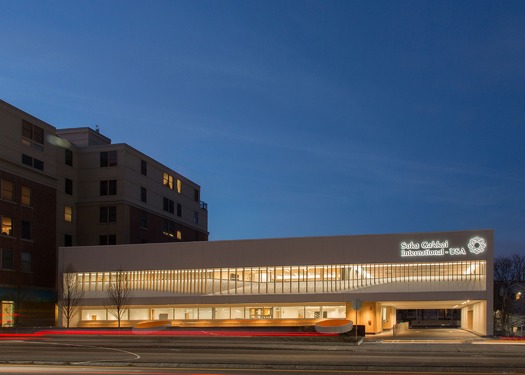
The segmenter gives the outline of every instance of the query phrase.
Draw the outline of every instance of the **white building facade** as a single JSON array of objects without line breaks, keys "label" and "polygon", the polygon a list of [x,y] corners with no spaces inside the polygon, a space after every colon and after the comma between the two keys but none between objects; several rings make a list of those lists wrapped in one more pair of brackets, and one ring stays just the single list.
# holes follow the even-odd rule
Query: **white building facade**
[{"label": "white building facade", "polygon": [[60,247],[58,267],[59,280],[69,276],[63,271],[72,265],[76,282],[85,293],[82,307],[70,323],[74,326],[85,327],[115,326],[117,320],[108,307],[108,286],[115,282],[117,273],[121,273],[132,295],[122,318],[124,326],[132,326],[142,322],[161,321],[180,327],[283,326],[310,326],[323,319],[346,318],[365,326],[367,333],[377,333],[394,328],[397,309],[461,309],[461,327],[482,335],[492,335],[493,277],[493,230],[442,232],[247,240],[76,247]]}]

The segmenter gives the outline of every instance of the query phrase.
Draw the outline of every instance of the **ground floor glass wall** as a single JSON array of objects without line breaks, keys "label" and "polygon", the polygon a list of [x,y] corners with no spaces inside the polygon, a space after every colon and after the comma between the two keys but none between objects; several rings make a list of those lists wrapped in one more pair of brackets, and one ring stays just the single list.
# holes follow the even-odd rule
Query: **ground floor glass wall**
[{"label": "ground floor glass wall", "polygon": [[[124,315],[124,320],[131,320],[135,321],[148,320],[195,320],[204,319],[208,320],[213,319],[307,319],[330,318],[346,318],[346,309],[345,305],[324,306],[288,306],[266,305],[264,306],[228,306],[206,307],[140,307],[127,309]],[[81,314],[81,320],[85,321],[106,320],[116,320],[116,317],[112,315],[109,311],[103,308],[83,308]]]}]

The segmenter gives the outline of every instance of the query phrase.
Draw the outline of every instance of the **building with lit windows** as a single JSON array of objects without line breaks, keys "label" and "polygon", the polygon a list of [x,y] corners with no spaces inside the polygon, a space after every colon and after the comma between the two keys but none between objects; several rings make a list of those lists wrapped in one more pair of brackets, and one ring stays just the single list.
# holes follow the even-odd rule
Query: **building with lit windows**
[{"label": "building with lit windows", "polygon": [[163,242],[208,241],[208,218],[207,205],[200,200],[200,186],[168,167],[126,144],[114,144],[96,129],[84,128],[59,129],[5,102],[0,100],[0,295],[1,313],[0,327],[25,326],[53,326],[56,321],[56,267],[58,246],[108,245]]},{"label": "building with lit windows", "polygon": [[[83,304],[71,325],[83,327],[116,326],[116,318],[108,308],[108,286],[114,285],[120,274],[132,296],[123,316],[124,325],[131,326],[144,322],[167,321],[170,325],[182,327],[239,326],[311,326],[322,319],[345,318],[365,326],[367,333],[377,333],[394,328],[397,310],[424,309],[438,309],[458,311],[461,327],[482,335],[492,335],[493,267],[493,232],[489,230],[472,231],[273,239],[103,246],[61,248],[59,254],[59,273],[62,278],[71,277],[85,293]],[[63,273],[68,266],[73,266],[76,272],[69,274]]]}]

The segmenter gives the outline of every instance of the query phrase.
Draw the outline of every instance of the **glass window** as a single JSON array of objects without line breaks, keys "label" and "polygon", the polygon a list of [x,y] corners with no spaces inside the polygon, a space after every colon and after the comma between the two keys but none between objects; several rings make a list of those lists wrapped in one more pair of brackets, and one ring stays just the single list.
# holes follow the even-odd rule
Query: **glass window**
[{"label": "glass window", "polygon": [[13,201],[13,184],[12,182],[7,180],[1,179],[0,182],[1,187],[0,194],[0,198],[5,200],[12,201]]},{"label": "glass window", "polygon": [[193,218],[194,224],[198,224],[199,222],[199,217],[198,212],[194,211],[194,220]]},{"label": "glass window", "polygon": [[72,222],[72,217],[73,213],[72,212],[72,207],[66,205],[64,208],[64,220],[67,222]]},{"label": "glass window", "polygon": [[100,195],[103,196],[112,195],[116,195],[117,191],[117,181],[115,180],[106,180],[104,181],[100,181]]},{"label": "glass window", "polygon": [[182,208],[181,204],[177,204],[177,216],[180,217],[182,216]]},{"label": "glass window", "polygon": [[169,212],[173,214],[174,212],[174,201],[164,197],[163,200],[163,207],[164,211],[165,211]]},{"label": "glass window", "polygon": [[73,166],[73,152],[71,150],[67,149],[65,149],[65,164],[69,166]]},{"label": "glass window", "polygon": [[175,226],[174,222],[165,220],[163,223],[163,235],[166,236],[171,237],[175,237]]},{"label": "glass window", "polygon": [[147,189],[145,187],[141,187],[141,201],[145,203],[147,202]]},{"label": "glass window", "polygon": [[27,121],[23,120],[22,123],[22,136],[31,140],[41,145],[45,144],[44,143],[44,132],[43,128],[41,128]]},{"label": "glass window", "polygon": [[148,228],[148,219],[147,214],[144,210],[141,214],[140,219],[140,227],[143,228]]},{"label": "glass window", "polygon": [[201,201],[200,200],[200,193],[198,189],[194,189],[194,200],[197,202]]},{"label": "glass window", "polygon": [[182,193],[182,183],[180,179],[177,179],[176,181],[177,191],[178,193]]},{"label": "glass window", "polygon": [[26,154],[22,154],[22,163],[29,166],[33,166],[33,158],[30,156]]},{"label": "glass window", "polygon": [[21,271],[24,272],[30,272],[32,271],[31,258],[31,253],[27,252],[22,252],[21,255]]},{"label": "glass window", "polygon": [[99,238],[99,244],[102,245],[115,245],[116,243],[116,235],[114,234],[109,234],[107,235],[100,235]]},{"label": "glass window", "polygon": [[3,216],[1,216],[1,234],[7,236],[12,236],[14,235],[13,230],[13,222],[11,217]]},{"label": "glass window", "polygon": [[65,193],[69,195],[72,195],[73,193],[73,181],[71,179],[67,178],[65,178]]},{"label": "glass window", "polygon": [[27,240],[31,239],[31,223],[27,221],[21,221],[21,238],[23,239],[27,239]]},{"label": "glass window", "polygon": [[44,170],[44,162],[40,160],[35,158],[34,160],[33,158],[33,167],[36,169],[40,170]]},{"label": "glass window", "polygon": [[143,175],[147,175],[147,162],[145,160],[141,160],[141,174]]},{"label": "glass window", "polygon": [[107,207],[100,207],[100,222],[103,223],[116,222],[116,218],[117,212],[116,206],[111,206]]},{"label": "glass window", "polygon": [[168,173],[164,172],[163,175],[163,185],[166,186],[172,190],[173,190],[174,186],[173,176],[169,175]]},{"label": "glass window", "polygon": [[31,188],[24,186],[22,186],[21,189],[21,203],[24,205],[31,206],[31,197],[32,193]]},{"label": "glass window", "polygon": [[0,269],[4,269],[13,270],[14,268],[14,254],[13,250],[9,249],[1,249]]},{"label": "glass window", "polygon": [[72,235],[68,234],[65,234],[64,237],[64,246],[67,247],[71,247],[73,244],[73,239]]},{"label": "glass window", "polygon": [[113,151],[108,151],[100,152],[100,167],[106,167],[117,166],[117,151],[115,150],[111,150]]}]

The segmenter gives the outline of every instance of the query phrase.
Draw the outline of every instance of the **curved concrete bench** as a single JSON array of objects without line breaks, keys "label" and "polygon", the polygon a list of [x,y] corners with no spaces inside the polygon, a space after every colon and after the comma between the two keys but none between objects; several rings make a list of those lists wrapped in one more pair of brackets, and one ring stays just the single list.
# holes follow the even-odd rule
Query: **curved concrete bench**
[{"label": "curved concrete bench", "polygon": [[321,321],[315,324],[315,328],[318,333],[329,333],[338,334],[345,333],[351,331],[353,327],[353,323],[351,320],[343,319],[331,319],[327,320]]}]

